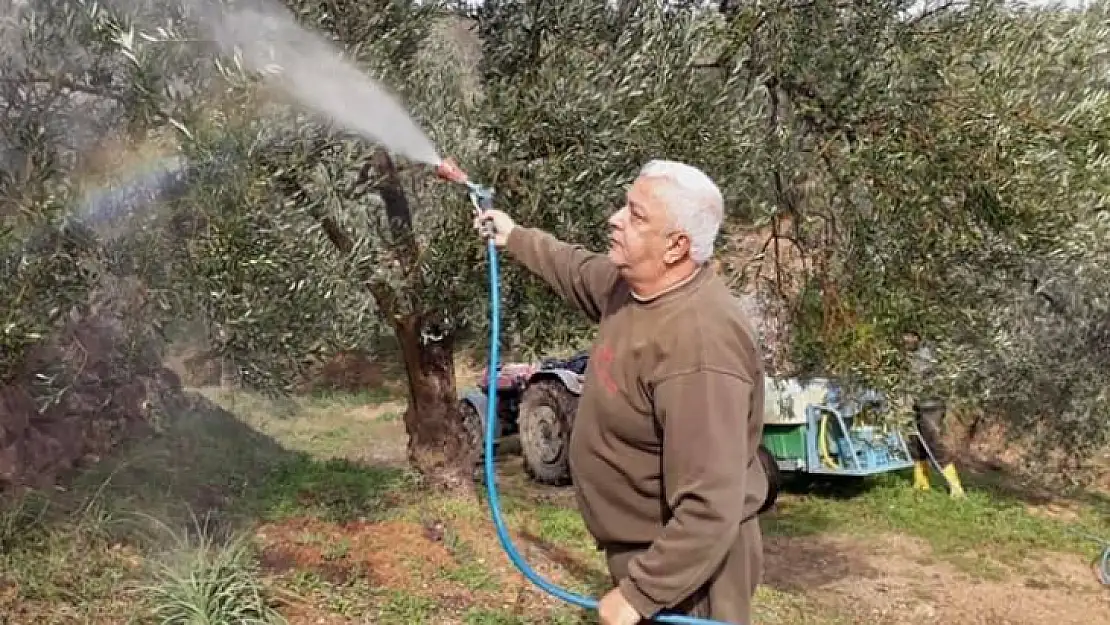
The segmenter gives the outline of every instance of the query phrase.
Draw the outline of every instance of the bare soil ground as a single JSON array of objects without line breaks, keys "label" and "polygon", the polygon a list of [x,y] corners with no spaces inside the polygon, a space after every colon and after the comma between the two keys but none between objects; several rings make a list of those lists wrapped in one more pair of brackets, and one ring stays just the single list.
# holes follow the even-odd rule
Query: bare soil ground
[{"label": "bare soil ground", "polygon": [[1062,625],[1110,622],[1110,593],[1096,581],[1089,566],[1073,554],[1048,554],[1025,561],[1019,567],[1003,567],[993,562],[994,571],[975,573],[937,557],[923,541],[906,536],[880,535],[868,540],[834,535],[804,538],[772,538],[767,546],[767,585],[803,592],[818,605],[827,606],[852,622],[898,625],[943,622],[973,625],[1032,625],[1050,622]]}]

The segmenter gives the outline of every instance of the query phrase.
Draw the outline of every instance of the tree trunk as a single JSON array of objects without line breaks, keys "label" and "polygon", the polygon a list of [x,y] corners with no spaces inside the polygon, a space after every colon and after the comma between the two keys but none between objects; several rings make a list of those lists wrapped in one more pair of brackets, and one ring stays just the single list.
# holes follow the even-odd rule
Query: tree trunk
[{"label": "tree trunk", "polygon": [[453,358],[453,335],[430,336],[420,316],[410,315],[396,320],[395,329],[401,348],[408,379],[409,401],[404,419],[408,440],[408,457],[410,465],[419,472],[432,487],[448,490],[470,492],[475,491],[474,468],[478,454],[460,411],[455,381]]},{"label": "tree trunk", "polygon": [[[475,493],[474,470],[479,451],[461,411],[455,384],[453,354],[454,338],[450,332],[442,331],[420,312],[421,306],[420,294],[425,287],[419,280],[419,255],[412,227],[412,213],[398,170],[386,151],[378,150],[363,169],[351,193],[356,194],[363,183],[370,180],[372,170],[381,175],[374,185],[386,205],[393,247],[398,249],[406,284],[398,289],[378,276],[368,275],[363,278],[365,287],[370,291],[382,316],[391,321],[401,349],[408,380],[409,400],[404,419],[408,439],[408,458],[410,466],[419,472],[431,487]],[[350,255],[354,248],[354,241],[332,216],[322,212],[316,215],[325,233],[341,254]]]}]

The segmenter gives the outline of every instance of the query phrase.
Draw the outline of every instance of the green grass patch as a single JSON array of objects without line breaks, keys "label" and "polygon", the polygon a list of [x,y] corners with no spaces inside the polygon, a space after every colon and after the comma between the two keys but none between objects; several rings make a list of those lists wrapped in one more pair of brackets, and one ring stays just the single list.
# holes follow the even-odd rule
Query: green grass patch
[{"label": "green grass patch", "polygon": [[0,614],[11,607],[4,604],[5,598],[21,602],[38,602],[51,605],[70,615],[92,618],[115,602],[126,584],[137,578],[136,565],[141,559],[134,545],[122,540],[130,534],[130,524],[107,507],[96,492],[82,501],[72,495],[58,502],[53,491],[30,491],[25,493],[8,495],[0,500],[0,589],[11,589],[11,594],[0,593]]},{"label": "green grass patch", "polygon": [[442,571],[438,577],[440,580],[458,583],[470,591],[479,592],[491,592],[497,590],[502,582],[491,572],[487,564],[472,560],[462,562],[455,568]]},{"label": "green grass patch", "polygon": [[530,625],[530,621],[526,620],[519,616],[502,611],[477,608],[471,608],[464,616],[464,621],[465,625]]},{"label": "green grass patch", "polygon": [[125,516],[138,511],[168,521],[187,523],[193,513],[228,507],[233,503],[251,498],[258,485],[272,470],[298,458],[298,454],[284,448],[274,439],[252,428],[216,404],[198,395],[188,404],[177,409],[165,419],[165,428],[160,434],[132,442],[113,456],[75,477],[65,495],[54,493],[51,497],[61,505],[77,506],[86,498],[93,497],[116,515]]},{"label": "green grass patch", "polygon": [[403,413],[399,411],[383,411],[377,418],[378,422],[386,423],[397,422],[403,420]]},{"label": "green grass patch", "polygon": [[435,623],[439,605],[435,600],[403,591],[395,590],[387,593],[378,609],[378,617],[375,622],[385,625],[410,625],[418,623]]},{"label": "green grass patch", "polygon": [[[595,551],[595,544],[587,530],[580,514],[576,508],[554,503],[509,489],[499,495],[502,515],[509,528],[524,530],[546,543],[568,549],[577,550],[588,553]],[[482,519],[492,524],[491,513],[483,490],[475,503],[467,507],[480,514]]]},{"label": "green grass patch", "polygon": [[333,612],[353,621],[356,621],[372,609],[372,601],[374,597],[374,590],[366,580],[361,578],[354,578],[340,586],[331,588],[323,600],[329,611]]},{"label": "green grass patch", "polygon": [[759,587],[753,600],[753,622],[765,625],[847,625],[858,621],[847,619],[826,608],[822,608],[801,594],[783,591],[765,585]]},{"label": "green grass patch", "polygon": [[332,582],[311,571],[297,570],[282,579],[283,594],[295,597],[301,602],[324,607],[327,611],[355,622],[363,622],[364,617],[376,609],[375,605],[380,589],[374,589],[365,578],[356,576],[341,582]]},{"label": "green grass patch", "polygon": [[583,614],[576,610],[569,609],[544,616],[526,616],[512,613],[506,610],[499,610],[480,608],[472,608],[463,615],[463,622],[467,625],[590,625],[598,622],[595,616],[591,614]]},{"label": "green grass patch", "polygon": [[1050,550],[1095,555],[1098,545],[1077,535],[1077,528],[1084,527],[1093,534],[1110,534],[1110,520],[1088,507],[1081,512],[1078,523],[1034,515],[1023,501],[988,490],[969,488],[966,500],[952,499],[942,487],[924,492],[912,490],[903,475],[872,477],[867,486],[851,496],[838,496],[835,492],[784,496],[778,511],[765,517],[764,529],[767,533],[782,535],[812,535],[829,532],[863,535],[879,532],[888,532],[912,535],[926,540],[938,554],[946,555],[975,553],[1005,562],[1014,562],[1037,551]]},{"label": "green grass patch", "polygon": [[387,519],[419,523],[429,520],[479,522],[492,522],[483,501],[435,492],[420,492],[415,489],[397,493],[397,497],[402,503],[384,513]]},{"label": "green grass patch", "polygon": [[110,598],[129,577],[127,563],[128,553],[117,548],[113,539],[116,522],[102,507],[94,503],[74,513],[66,512],[59,516],[52,513],[48,500],[35,492],[5,502],[0,511],[0,588],[14,587],[20,600],[48,602],[68,606],[78,614],[96,601]]},{"label": "green grass patch", "polygon": [[300,456],[295,460],[282,464],[269,474],[264,482],[258,486],[252,505],[262,518],[273,520],[291,516],[308,515],[334,522],[344,522],[359,519],[375,519],[383,516],[391,504],[387,496],[391,493],[413,485],[415,479],[411,473],[403,469],[368,466],[342,459],[316,461],[307,456]]},{"label": "green grass patch", "polygon": [[491,571],[487,563],[481,561],[472,545],[457,535],[451,526],[447,526],[443,538],[445,546],[457,563],[455,567],[440,571],[438,579],[459,583],[469,590],[477,592],[493,591],[499,588],[501,582]]},{"label": "green grass patch", "polygon": [[318,459],[341,457],[351,459],[379,456],[386,449],[395,451],[404,445],[404,433],[398,422],[403,408],[395,399],[387,406],[382,405],[387,398],[371,394],[346,395],[340,394],[302,398],[270,399],[247,393],[217,393],[220,404],[236,414],[239,419],[253,428],[279,441],[287,449],[309,454]]},{"label": "green grass patch", "polygon": [[353,393],[324,390],[316,391],[304,397],[303,402],[307,407],[320,408],[348,408],[379,405],[387,402],[400,400],[406,397],[402,390],[386,387],[381,387],[376,389],[365,390]]},{"label": "green grass patch", "polygon": [[548,542],[569,548],[573,548],[589,552],[594,549],[594,542],[587,530],[579,512],[573,509],[549,504],[542,504],[534,507],[531,512],[539,531],[539,537]]},{"label": "green grass patch", "polygon": [[274,625],[284,623],[285,619],[271,607],[257,568],[257,563],[248,536],[237,536],[226,542],[219,541],[202,529],[195,532],[178,534],[166,528],[173,547],[160,557],[149,560],[151,582],[138,587],[152,617],[164,625],[182,625],[232,623],[247,625]]},{"label": "green grass patch", "polygon": [[[382,623],[557,624],[596,624],[596,616],[569,607],[547,615],[437,601],[436,585],[448,583],[475,593],[494,593],[505,580],[476,556],[490,545],[470,545],[454,531],[492,523],[483,485],[475,499],[426,492],[409,470],[367,465],[350,458],[381,456],[365,453],[366,441],[393,446],[394,439],[373,439],[374,432],[400,432],[398,425],[383,425],[394,413],[359,408],[393,398],[367,394],[319,396],[298,400],[300,413],[288,419],[269,413],[269,404],[243,405],[257,425],[204,402],[169,419],[165,431],[82,476],[57,505],[58,493],[34,494],[0,509],[0,589],[17,588],[17,600],[51,603],[75,622],[90,620],[95,608],[113,600],[136,603],[134,612],[167,623],[279,623],[261,582],[254,552],[245,538],[217,539],[201,527],[141,546],[126,513],[140,509],[172,526],[182,512],[220,510],[214,525],[233,537],[256,521],[308,516],[330,522],[399,519],[422,525],[442,521],[444,543],[454,556],[454,564],[416,580],[418,566],[400,588],[420,588],[418,594],[393,588],[372,588],[360,572],[341,579],[293,569],[270,579],[314,607],[353,621]],[[778,536],[851,535],[903,535],[921,538],[933,548],[905,556],[928,564],[938,557],[984,580],[1023,574],[1021,559],[1047,549],[1096,556],[1101,546],[1079,533],[1110,537],[1110,505],[1103,499],[1079,508],[1078,520],[1032,514],[1028,504],[997,489],[968,483],[968,499],[953,501],[936,481],[931,493],[914,491],[903,474],[868,479],[862,486],[783,494],[778,510],[764,518],[765,533]],[[522,553],[535,549],[566,570],[569,590],[595,597],[610,587],[604,563],[566,491],[538,487],[523,478],[515,458],[498,469],[503,513]],[[756,597],[755,620],[766,625],[839,625],[845,622],[825,599],[763,586]],[[325,561],[351,557],[351,541],[306,533],[293,539],[320,551]],[[1029,583],[1047,583],[1039,576]]]}]

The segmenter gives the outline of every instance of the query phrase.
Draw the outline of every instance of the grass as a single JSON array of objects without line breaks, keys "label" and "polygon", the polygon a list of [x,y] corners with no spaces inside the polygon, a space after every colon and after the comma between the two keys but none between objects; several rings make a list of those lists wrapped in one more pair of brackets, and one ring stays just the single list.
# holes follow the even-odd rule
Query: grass
[{"label": "grass", "polygon": [[76,607],[112,592],[123,578],[121,571],[128,563],[128,552],[114,547],[111,538],[114,528],[102,508],[91,506],[65,519],[65,523],[52,526],[47,521],[52,514],[49,502],[34,494],[9,500],[0,515],[0,526],[4,529],[3,548],[0,552],[0,589],[14,587],[20,596],[30,602],[61,603]]},{"label": "grass", "polygon": [[853,496],[806,494],[786,499],[777,513],[770,516],[766,528],[769,533],[787,536],[801,536],[835,532],[864,536],[880,533],[907,535],[925,540],[937,555],[943,557],[965,556],[972,551],[1005,562],[1016,562],[1038,551],[1078,552],[1091,557],[1095,555],[1097,545],[1077,532],[1083,531],[1096,535],[1110,536],[1110,519],[1091,506],[1081,506],[1074,519],[1065,520],[1031,514],[1029,505],[1012,496],[976,487],[973,480],[966,500],[953,500],[939,486],[925,493],[907,488],[908,478],[904,475],[888,475],[871,479],[868,488]]},{"label": "grass", "polygon": [[433,622],[439,607],[436,601],[430,598],[407,593],[403,591],[394,591],[389,593],[377,614],[379,623],[401,625],[412,623],[428,623]]},{"label": "grass", "polygon": [[[401,409],[393,396],[311,397],[285,407],[252,396],[207,393],[169,423],[162,437],[143,442],[78,478],[65,493],[33,493],[6,503],[0,516],[0,611],[18,622],[147,623],[372,623],[549,624],[596,623],[596,618],[543,596],[511,568],[494,535],[483,495],[474,500],[421,491],[418,481],[403,467]],[[796,488],[782,496],[778,508],[763,519],[773,573],[757,593],[756,620],[766,625],[832,624],[884,621],[838,597],[840,580],[852,574],[855,554],[843,549],[865,551],[887,539],[912,540],[924,547],[899,555],[922,567],[948,566],[980,582],[1023,585],[1031,592],[1051,592],[1058,580],[1030,573],[1028,562],[1055,552],[1093,558],[1099,546],[1076,532],[1110,537],[1110,520],[1098,503],[1076,503],[1068,517],[1046,515],[1017,498],[968,478],[969,499],[952,501],[939,486],[924,494],[910,489],[907,475],[877,478],[856,487]],[[498,469],[504,514],[514,533],[514,544],[541,575],[572,591],[596,596],[608,589],[609,579],[566,489],[547,489],[528,483],[514,457]],[[929,593],[928,587],[914,587],[901,601]]]},{"label": "grass", "polygon": [[338,522],[377,518],[389,507],[388,495],[414,486],[414,478],[410,473],[401,469],[387,468],[372,470],[348,460],[334,459],[319,461],[306,456],[300,456],[275,468],[255,491],[251,505],[260,519],[270,520],[307,515]]},{"label": "grass", "polygon": [[268,603],[267,594],[260,578],[249,535],[237,535],[224,542],[209,533],[208,529],[198,524],[194,532],[179,534],[167,526],[156,522],[168,535],[170,546],[163,556],[150,556],[148,562],[150,583],[137,586],[137,591],[143,596],[151,617],[164,625],[214,625],[228,623],[247,625],[277,625],[285,623],[284,618]]}]

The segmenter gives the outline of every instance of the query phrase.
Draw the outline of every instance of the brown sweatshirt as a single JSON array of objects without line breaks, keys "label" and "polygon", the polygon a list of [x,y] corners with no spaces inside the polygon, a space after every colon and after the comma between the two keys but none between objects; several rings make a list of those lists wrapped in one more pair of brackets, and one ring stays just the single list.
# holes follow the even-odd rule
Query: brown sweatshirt
[{"label": "brown sweatshirt", "polygon": [[674,607],[711,580],[738,539],[742,522],[752,519],[767,494],[767,481],[756,455],[762,428],[764,370],[751,327],[725,284],[706,266],[682,285],[648,301],[637,300],[608,257],[559,241],[541,230],[517,227],[509,234],[506,251],[601,326],[590,359],[570,442],[570,467],[585,525],[600,545],[643,545],[644,551],[629,562],[629,575],[618,584],[628,601],[647,617]]}]

